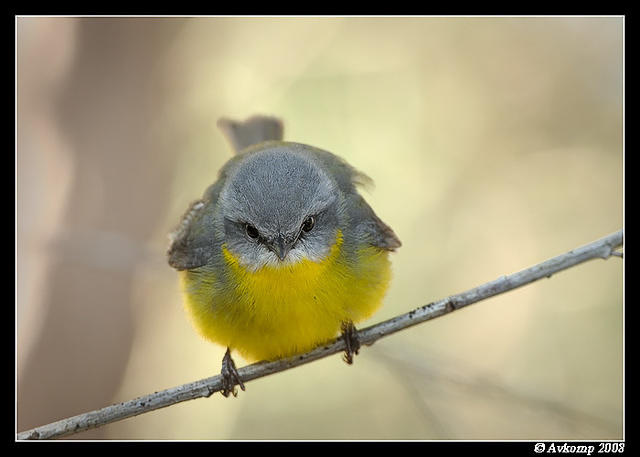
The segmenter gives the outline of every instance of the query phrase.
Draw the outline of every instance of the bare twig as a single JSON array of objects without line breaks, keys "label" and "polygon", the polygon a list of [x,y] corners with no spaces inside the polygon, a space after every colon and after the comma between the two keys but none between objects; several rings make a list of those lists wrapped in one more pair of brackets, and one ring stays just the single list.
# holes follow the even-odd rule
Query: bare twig
[{"label": "bare twig", "polygon": [[[615,249],[623,244],[623,231],[622,230],[526,269],[500,278],[472,289],[420,307],[407,313],[363,329],[357,333],[361,344],[370,345],[380,338],[432,319],[439,317],[466,306],[501,293],[520,287],[591,259],[599,258],[606,259],[612,255],[617,255]],[[207,397],[223,389],[222,378],[218,375],[151,394],[28,430],[17,434],[17,440],[42,439],[52,439],[76,433],[192,399]],[[345,350],[345,340],[340,338],[333,342],[303,354],[271,362],[261,362],[243,367],[238,370],[241,379],[245,382],[305,364]]]}]

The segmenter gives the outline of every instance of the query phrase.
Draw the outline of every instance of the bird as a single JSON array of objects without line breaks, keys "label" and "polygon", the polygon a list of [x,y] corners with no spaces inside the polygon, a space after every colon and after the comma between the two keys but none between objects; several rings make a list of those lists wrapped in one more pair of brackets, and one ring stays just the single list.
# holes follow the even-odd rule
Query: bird
[{"label": "bird", "polygon": [[177,227],[171,234],[167,253],[169,265],[178,271],[184,306],[196,330],[206,339],[227,348],[222,364],[223,395],[237,394],[236,386],[245,389],[230,352],[237,352],[247,361],[271,361],[306,352],[341,335],[346,340],[345,361],[351,364],[360,347],[355,324],[370,317],[380,307],[391,280],[391,263],[388,255],[402,245],[392,229],[380,219],[357,190],[373,181],[336,154],[302,143],[284,141],[284,124],[278,117],[255,114],[242,122],[223,117],[216,123],[235,153],[220,169],[216,180],[206,189],[201,198],[191,203]]}]

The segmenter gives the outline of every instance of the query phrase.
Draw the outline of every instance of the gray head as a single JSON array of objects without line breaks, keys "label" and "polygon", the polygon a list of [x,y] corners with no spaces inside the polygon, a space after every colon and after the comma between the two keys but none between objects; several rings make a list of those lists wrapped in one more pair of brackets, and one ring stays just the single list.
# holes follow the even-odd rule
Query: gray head
[{"label": "gray head", "polygon": [[296,263],[306,258],[317,262],[326,257],[335,242],[339,219],[340,191],[337,184],[324,170],[305,145],[294,143],[265,143],[262,147],[245,152],[228,172],[226,183],[220,194],[219,206],[224,222],[225,242],[229,251],[237,257],[242,265],[254,271],[266,265],[276,266]]}]

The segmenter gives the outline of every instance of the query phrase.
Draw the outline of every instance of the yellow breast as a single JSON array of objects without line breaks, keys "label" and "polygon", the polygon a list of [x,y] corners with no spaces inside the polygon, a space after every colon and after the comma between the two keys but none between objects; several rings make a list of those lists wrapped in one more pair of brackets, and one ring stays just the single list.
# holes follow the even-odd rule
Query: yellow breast
[{"label": "yellow breast", "polygon": [[343,321],[357,322],[370,316],[380,305],[390,279],[390,267],[386,252],[372,246],[361,248],[350,258],[343,253],[343,235],[338,229],[335,241],[327,258],[320,262],[305,259],[297,263],[278,267],[266,266],[255,272],[245,269],[226,247],[222,247],[226,271],[215,271],[206,267],[181,272],[186,308],[199,332],[208,339],[238,351],[248,360],[271,360],[306,351],[337,336]]}]

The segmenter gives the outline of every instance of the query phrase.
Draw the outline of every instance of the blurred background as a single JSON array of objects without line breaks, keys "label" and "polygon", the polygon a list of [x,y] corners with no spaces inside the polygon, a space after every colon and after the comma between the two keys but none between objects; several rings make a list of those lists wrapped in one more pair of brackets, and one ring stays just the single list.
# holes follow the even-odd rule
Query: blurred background
[{"label": "blurred background", "polygon": [[[392,256],[394,279],[381,310],[363,327],[538,263],[623,228],[623,19],[619,17],[418,18],[292,17],[105,18],[19,17],[17,21],[17,427],[19,431],[219,373],[224,350],[198,337],[183,310],[176,273],[166,263],[167,236],[191,201],[198,199],[232,153],[214,124],[221,115],[241,119],[256,113],[276,115],[285,119],[285,138],[333,151],[374,179],[376,186],[363,194],[382,219],[394,228],[404,245]],[[567,439],[590,440],[623,439],[623,261],[613,258],[588,262],[544,280],[389,337],[362,351],[350,367],[337,356],[252,382],[233,400],[218,395],[174,406],[76,435],[70,439]]]}]

